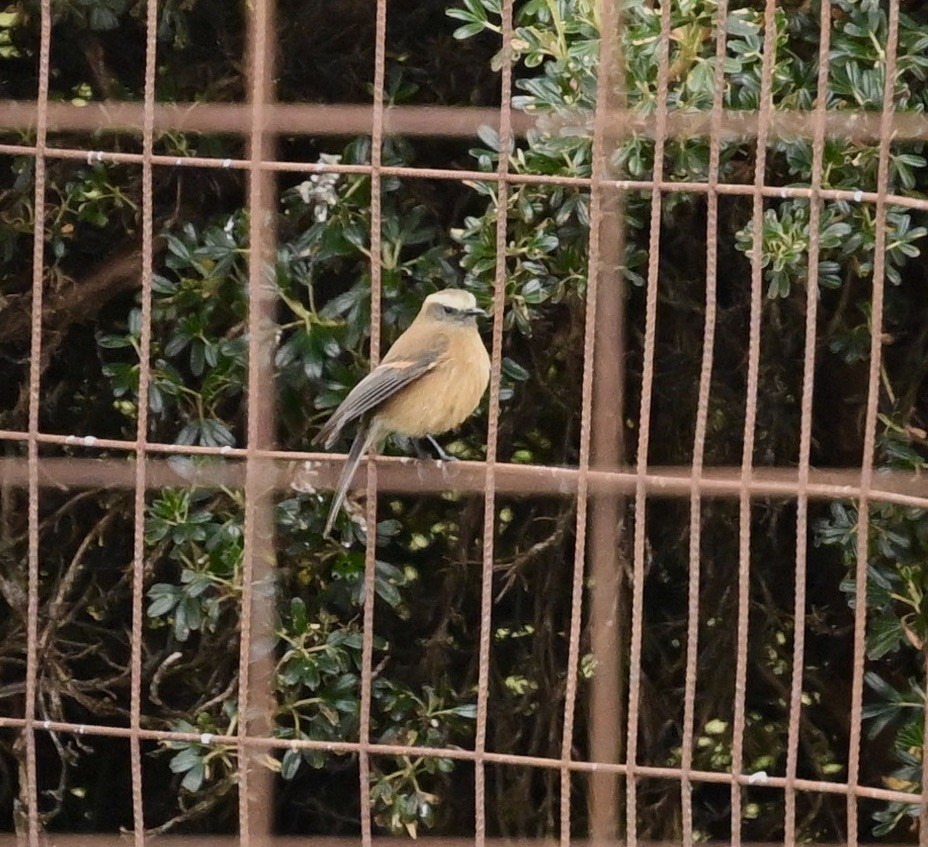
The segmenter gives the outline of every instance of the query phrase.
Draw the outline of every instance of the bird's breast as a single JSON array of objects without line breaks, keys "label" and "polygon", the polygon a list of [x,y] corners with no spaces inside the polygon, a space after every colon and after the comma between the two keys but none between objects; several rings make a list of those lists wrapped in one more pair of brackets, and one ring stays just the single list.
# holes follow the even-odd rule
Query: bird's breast
[{"label": "bird's breast", "polygon": [[450,337],[447,351],[433,369],[386,401],[378,411],[376,417],[384,428],[402,435],[415,438],[443,433],[459,426],[477,407],[489,381],[490,359],[477,330],[463,331]]}]

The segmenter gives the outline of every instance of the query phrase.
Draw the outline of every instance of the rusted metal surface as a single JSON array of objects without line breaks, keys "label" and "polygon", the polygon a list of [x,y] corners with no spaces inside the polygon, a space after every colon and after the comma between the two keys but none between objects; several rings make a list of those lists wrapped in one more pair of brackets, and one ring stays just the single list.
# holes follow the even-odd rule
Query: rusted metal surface
[{"label": "rusted metal surface", "polygon": [[[41,847],[123,847],[127,843],[125,836],[112,834],[82,835],[54,833],[42,836]],[[305,836],[270,836],[252,841],[260,847],[304,847],[308,842],[315,847],[355,847],[357,839],[343,837],[313,836],[310,840]],[[185,836],[165,835],[159,837],[157,843],[172,847],[230,847],[239,843],[237,836]],[[557,847],[557,839],[528,839],[488,838],[485,843],[490,847]],[[446,847],[473,847],[475,841],[471,838],[451,837],[430,838],[428,843]],[[582,838],[571,841],[575,847],[623,847],[624,841],[613,839],[597,840]],[[396,837],[376,836],[372,839],[372,847],[399,847],[410,844],[408,840]],[[0,835],[0,847],[22,847],[13,837]],[[641,841],[641,847],[671,847],[672,842]],[[778,847],[780,842],[752,842],[758,847]],[[727,842],[705,842],[706,847],[728,847]],[[826,847],[822,844],[811,843],[807,847]],[[829,843],[827,847],[841,847],[845,845]],[[899,844],[887,844],[886,847],[903,847]]]},{"label": "rusted metal surface", "polygon": [[[574,742],[573,729],[584,582],[587,578],[595,588],[587,594],[590,653],[597,670],[589,684],[588,711],[596,718],[588,723],[589,757],[608,762],[621,762],[624,720],[623,641],[625,630],[624,552],[618,542],[625,499],[619,493],[590,493],[590,468],[616,467],[625,455],[625,309],[626,287],[624,272],[625,238],[622,194],[602,184],[610,172],[608,159],[617,146],[617,137],[610,132],[602,113],[624,105],[625,93],[616,83],[622,68],[621,13],[615,3],[603,6],[603,38],[600,43],[591,191],[587,305],[584,329],[584,362],[573,591],[562,757],[569,760]],[[594,773],[589,776],[589,835],[595,839],[613,839],[619,830],[619,783],[614,774]],[[561,843],[569,842],[572,812],[570,772],[562,770]]]},{"label": "rusted metal surface", "polygon": [[[151,371],[149,367],[140,367],[136,435],[134,500],[132,605],[130,678],[130,728],[133,732],[130,742],[130,763],[134,844],[139,847],[144,844],[145,830],[141,740],[138,735],[142,719],[142,672],[143,604],[145,569],[145,517],[148,459],[146,451]],[[154,251],[153,170],[154,106],[157,39],[157,0],[148,0],[146,12],[146,49],[144,95],[142,184],[141,319],[139,360],[148,364],[151,354],[151,322]]]},{"label": "rusted metal surface", "polygon": [[[809,469],[807,482],[801,482],[798,468],[754,468],[749,477],[744,477],[739,467],[705,467],[696,484],[703,497],[738,498],[745,489],[751,498],[794,499],[800,493],[816,500],[857,499],[861,493],[859,469]],[[245,484],[244,450],[147,444],[149,454],[175,454],[169,459],[149,458],[146,484],[151,491],[170,486],[240,487]],[[436,462],[416,463],[407,457],[378,457],[371,464],[378,468],[380,491],[395,493],[454,491],[479,494],[485,488],[486,466],[480,462],[462,461],[449,465]],[[253,460],[261,472],[262,483],[280,492],[333,490],[344,458],[336,455],[264,450],[255,450]],[[126,458],[48,457],[40,460],[39,483],[42,487],[82,490],[98,487],[135,488],[134,462]],[[499,463],[496,469],[496,491],[504,494],[573,497],[578,489],[579,472],[576,468]],[[882,470],[875,475],[870,492],[871,501],[928,509],[928,485],[924,479],[902,471]],[[676,466],[651,466],[642,479],[651,497],[685,497],[691,495],[691,468]],[[640,478],[634,467],[620,466],[610,470],[592,469],[587,474],[591,494],[633,494]],[[28,461],[24,458],[0,458],[0,481],[7,486],[25,487],[28,479]],[[367,468],[360,467],[352,489],[366,489]],[[215,462],[192,462],[196,457],[211,457]],[[63,443],[65,437],[53,436],[54,443]],[[126,442],[116,442],[121,450],[127,450]]]},{"label": "rusted metal surface", "polygon": [[40,832],[38,806],[39,802],[35,730],[38,666],[38,627],[40,570],[39,539],[39,445],[37,440],[41,392],[42,300],[44,272],[44,226],[46,179],[46,165],[44,154],[47,136],[47,113],[49,90],[52,10],[50,0],[43,0],[40,7],[41,25],[41,40],[39,60],[38,115],[36,135],[34,180],[35,184],[35,222],[33,230],[33,260],[31,328],[27,445],[28,509],[28,588],[26,684],[22,739],[25,749],[25,774],[26,788],[24,793],[26,822],[25,829],[31,847],[37,846]]},{"label": "rusted metal surface", "polygon": [[[751,559],[751,499],[748,491],[744,488],[739,496],[738,635],[734,697],[732,760],[732,774],[740,775],[743,768],[743,746],[746,720],[747,664],[750,626],[749,603]],[[750,478],[754,473],[753,465],[759,382],[760,340],[762,299],[762,245],[760,239],[755,239],[751,255],[751,300],[744,433],[741,471],[743,479]],[[760,100],[760,114],[754,175],[753,232],[761,232],[764,208],[762,190],[764,183],[769,123],[771,108],[772,73],[775,64],[776,32],[774,17],[776,3],[772,0],[766,0]],[[733,845],[741,845],[741,787],[733,784],[731,823]]]},{"label": "rusted metal surface", "polygon": [[[340,136],[373,133],[373,112],[364,105],[303,103],[272,103],[265,110],[266,132],[314,136]],[[383,110],[383,133],[425,137],[471,137],[481,125],[499,126],[500,110],[480,107],[422,105],[416,106],[390,105]],[[84,105],[51,101],[44,113],[48,131],[138,133],[144,122],[145,105],[118,101],[92,101]],[[249,104],[190,102],[154,103],[154,131],[250,134],[251,109]],[[825,127],[827,135],[850,137],[863,141],[878,141],[881,133],[880,115],[872,111],[844,109],[827,113]],[[810,111],[783,109],[769,115],[767,132],[771,139],[814,138],[817,120]],[[654,127],[650,118],[634,110],[611,106],[602,121],[605,131],[617,139],[641,135],[653,137]],[[589,125],[593,119],[589,114],[568,113],[538,118],[514,111],[510,118],[513,134],[521,137],[534,127],[554,130]],[[35,103],[0,99],[0,130],[36,130],[40,111]],[[681,112],[667,115],[667,138],[686,138],[713,133],[711,113]],[[760,112],[722,110],[718,131],[727,139],[749,139],[758,136]],[[928,141],[928,116],[914,111],[894,116],[894,138],[899,141]]]},{"label": "rusted metal surface", "polygon": [[629,847],[637,847],[638,835],[637,810],[639,721],[640,715],[647,531],[646,527],[647,493],[644,481],[648,468],[654,378],[655,374],[657,309],[660,272],[660,249],[662,197],[659,185],[663,178],[664,154],[667,139],[670,27],[670,3],[661,5],[661,30],[658,56],[657,97],[654,119],[655,146],[654,155],[654,185],[651,190],[651,211],[641,386],[634,505],[633,567],[631,606],[631,640],[629,654],[628,710],[626,737],[626,839]]},{"label": "rusted metal surface", "polygon": [[[376,367],[381,357],[382,273],[380,258],[382,251],[382,165],[385,99],[384,93],[386,50],[386,0],[377,0],[374,9],[376,34],[371,149],[371,323],[370,350],[371,366]],[[370,790],[370,738],[373,673],[373,647],[375,632],[374,612],[376,568],[376,532],[368,532],[365,545],[362,661],[361,668],[359,740],[359,784],[361,840],[363,847],[371,847],[373,835]],[[377,465],[369,460],[366,481],[367,498],[364,523],[368,527],[377,527]]]},{"label": "rusted metal surface", "polygon": [[858,843],[858,787],[862,725],[867,603],[871,490],[874,479],[874,465],[883,345],[884,288],[886,284],[887,216],[890,148],[894,113],[894,88],[896,76],[900,5],[899,0],[889,0],[885,71],[877,179],[877,198],[874,211],[874,226],[875,236],[871,309],[871,330],[868,384],[863,451],[861,462],[861,494],[859,500],[855,578],[854,652],[849,750],[847,780],[849,788],[847,799],[847,842],[852,847]]},{"label": "rusted metal surface", "polygon": [[[690,500],[689,580],[687,606],[688,618],[681,767],[684,773],[691,771],[694,749],[699,620],[699,597],[702,551],[702,495],[699,489],[699,481],[703,474],[711,388],[717,315],[718,251],[718,193],[710,190],[707,195],[705,316],[703,330],[702,350],[694,440]],[[721,149],[720,131],[722,114],[726,40],[727,0],[720,0],[716,10],[716,41],[714,85],[710,139],[709,186],[718,187]],[[691,843],[693,826],[692,786],[688,777],[684,777],[681,786],[682,823],[687,844]],[[740,789],[733,785],[732,792],[731,824],[733,833],[739,828],[741,818]],[[733,765],[740,760],[733,755]]]},{"label": "rusted metal surface", "polygon": [[[370,743],[364,746],[369,754],[430,756],[473,762],[481,760],[488,764],[510,765],[558,770],[565,768],[574,773],[602,772],[627,776],[629,771],[628,764],[563,759],[485,751],[478,754],[476,750],[452,747],[442,748],[380,743]],[[34,722],[36,730],[109,738],[130,738],[135,734],[142,739],[154,741],[180,741],[203,742],[203,734],[143,729],[136,732],[130,728],[50,721]],[[311,749],[334,753],[359,753],[362,745],[356,741],[337,741],[301,740],[248,736],[243,743],[249,750],[260,751],[295,749]],[[729,772],[693,770],[688,774],[691,782],[731,785],[784,788],[787,779],[762,773],[733,775]],[[919,803],[921,795],[897,790],[858,785],[853,789],[856,796],[889,802]],[[827,794],[847,796],[851,790],[846,783],[796,778],[794,785],[797,790]],[[680,768],[636,764],[633,769],[638,776],[679,781],[682,775]],[[240,737],[216,734],[209,737],[209,743],[217,745],[238,745]],[[0,728],[23,729],[27,723],[23,718],[0,718]]]},{"label": "rusted metal surface", "polygon": [[[477,847],[482,847],[486,842],[486,762],[490,760],[486,754],[491,643],[494,552],[496,527],[497,463],[503,335],[507,265],[507,224],[509,185],[505,180],[509,170],[509,156],[500,156],[496,173],[498,184],[497,220],[495,237],[496,253],[494,280],[491,354],[492,361],[489,391],[486,474],[484,480],[484,511],[481,565],[481,605],[478,666],[477,719],[475,734],[475,839]],[[500,55],[501,69],[501,108],[498,126],[500,150],[508,150],[512,134],[511,118],[512,78],[513,0],[503,0],[501,25],[502,47]]]},{"label": "rusted metal surface", "polygon": [[[830,9],[823,3],[821,11],[821,37],[818,60],[817,96],[814,113],[816,121],[812,147],[812,196],[810,200],[810,218],[809,271],[807,283],[806,312],[799,454],[799,484],[807,485],[810,473],[814,376],[815,372],[817,315],[818,311],[821,202],[817,195],[821,188],[824,152],[830,40]],[[797,774],[804,668],[807,545],[809,534],[808,495],[801,492],[797,497],[797,521],[794,608],[794,638],[792,660],[786,770],[784,840],[793,843],[796,838],[796,794],[794,783]]]},{"label": "rusted metal surface", "polygon": [[267,130],[266,111],[274,98],[275,45],[273,40],[276,0],[264,0],[249,6],[246,18],[249,116],[247,205],[249,226],[247,349],[247,426],[245,460],[243,555],[238,684],[238,802],[239,834],[242,847],[263,842],[273,831],[273,773],[252,755],[247,742],[252,737],[265,737],[273,732],[274,691],[273,686],[275,659],[273,651],[255,646],[273,644],[276,603],[274,591],[274,491],[265,484],[258,451],[273,447],[276,419],[273,354],[276,297],[268,283],[276,258],[277,245],[274,224],[277,201],[274,176],[260,166],[263,161],[276,155],[276,136]]}]

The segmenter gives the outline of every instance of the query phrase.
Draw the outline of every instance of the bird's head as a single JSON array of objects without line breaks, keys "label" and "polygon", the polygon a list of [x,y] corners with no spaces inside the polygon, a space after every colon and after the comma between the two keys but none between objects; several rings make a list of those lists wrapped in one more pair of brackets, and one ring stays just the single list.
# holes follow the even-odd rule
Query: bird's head
[{"label": "bird's head", "polygon": [[462,289],[449,288],[433,293],[426,298],[421,308],[420,316],[433,320],[461,324],[474,323],[477,316],[486,317],[487,313],[477,306],[476,300],[473,294]]}]

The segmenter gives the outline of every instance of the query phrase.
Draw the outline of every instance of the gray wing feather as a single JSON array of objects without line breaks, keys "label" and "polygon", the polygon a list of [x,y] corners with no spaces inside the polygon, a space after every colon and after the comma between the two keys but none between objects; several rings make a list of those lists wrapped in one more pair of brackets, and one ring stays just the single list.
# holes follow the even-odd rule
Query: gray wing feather
[{"label": "gray wing feather", "polygon": [[325,448],[331,447],[346,424],[372,410],[405,386],[422,376],[436,365],[438,354],[429,354],[413,364],[405,362],[400,366],[381,364],[361,380],[352,390],[313,440],[314,445],[325,441]]}]

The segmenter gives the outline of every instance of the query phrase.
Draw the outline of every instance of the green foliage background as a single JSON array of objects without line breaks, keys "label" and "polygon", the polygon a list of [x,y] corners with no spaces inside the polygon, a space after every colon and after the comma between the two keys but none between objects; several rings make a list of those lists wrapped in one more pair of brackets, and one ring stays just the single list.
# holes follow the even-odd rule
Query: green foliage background
[{"label": "green foliage background", "polygon": [[[44,228],[46,301],[41,428],[46,432],[132,439],[138,404],[140,168],[51,157]],[[154,174],[158,240],[149,405],[150,438],[175,444],[241,445],[245,418],[247,233],[243,178],[232,171],[159,167]],[[377,635],[371,730],[378,741],[436,746],[473,744],[482,505],[478,498],[447,495],[431,498],[382,497],[377,533]],[[242,491],[189,489],[155,491],[148,499],[143,704],[145,726],[218,734],[235,732],[243,512]],[[323,420],[369,366],[370,181],[366,176],[279,176],[276,373],[278,444],[304,450]],[[526,183],[509,191],[500,461],[576,465],[589,230],[588,191]],[[42,719],[127,723],[132,500],[124,491],[47,491],[42,494],[39,712]],[[363,534],[352,515],[339,517],[340,544],[320,538],[327,497],[295,492],[276,503],[275,731],[281,738],[353,739],[358,727]],[[489,748],[560,757],[575,506],[561,499],[529,497],[498,499]],[[592,0],[528,0],[517,5],[514,107],[571,129],[533,130],[506,152],[488,127],[471,143],[390,137],[383,163],[495,170],[501,154],[516,174],[589,176],[602,11]],[[928,612],[928,519],[922,511],[883,504],[871,507],[865,717],[861,783],[919,789]],[[387,344],[407,326],[427,292],[462,285],[489,303],[496,257],[497,194],[493,182],[450,183],[388,177],[382,181],[383,332]],[[876,229],[871,205],[830,200],[822,205],[813,465],[857,467],[861,460]],[[799,776],[838,781],[847,778],[857,508],[851,501],[814,505],[814,543],[810,549]],[[670,191],[662,202],[659,307],[650,461],[680,465],[691,460],[705,296],[705,199]],[[500,1],[390,2],[387,97],[391,103],[497,105]],[[783,467],[797,462],[808,266],[809,202],[768,200],[760,237],[766,283],[755,463]],[[783,774],[791,667],[795,507],[790,501],[758,500],[753,505],[750,640],[744,770]],[[917,472],[925,468],[928,305],[923,264],[924,215],[893,206],[887,214],[887,278],[877,464]],[[680,763],[685,652],[688,509],[661,499],[649,504],[640,762],[672,766]],[[374,20],[370,3],[279,2],[277,95],[283,102],[370,102]],[[695,768],[731,768],[738,520],[736,504],[712,500],[704,505]],[[136,0],[58,0],[53,35],[52,100],[140,99],[144,4]],[[736,465],[741,459],[752,229],[750,199],[727,194],[719,199],[719,313],[706,460]],[[158,99],[232,101],[243,98],[244,12],[223,0],[166,0],[159,5]],[[25,429],[34,187],[31,159],[5,155],[0,166],[0,429]],[[39,745],[43,821],[52,829],[103,831],[131,825],[127,745],[52,734]],[[146,748],[146,823],[163,830],[224,831],[234,828],[236,751],[213,743]],[[370,790],[378,827],[394,832],[468,833],[473,823],[472,768],[445,758],[375,757]],[[290,750],[266,764],[279,772],[276,825],[281,832],[351,834],[358,830],[357,759]],[[882,107],[887,11],[877,0],[835,0],[827,107],[878,110]],[[0,715],[21,715],[25,648],[25,493],[5,488],[0,531]],[[713,99],[716,6],[713,0],[673,0],[669,109],[707,110]],[[628,420],[622,422],[627,457],[635,456],[651,194],[625,192]],[[787,3],[777,13],[773,108],[811,110],[816,97],[819,6]],[[490,828],[505,836],[555,833],[560,791],[555,772],[490,768]],[[645,115],[655,107],[660,11],[642,0],[624,0],[620,95]],[[757,109],[764,32],[761,3],[731,3],[726,21],[725,108]],[[36,92],[37,2],[19,0],[0,6],[0,97],[30,99]],[[918,113],[928,104],[928,14],[915,2],[903,4],[894,105]],[[874,191],[877,145],[837,138],[827,141],[822,187]],[[680,835],[679,785],[650,779],[640,786],[641,837],[673,840]],[[370,162],[370,140],[282,136],[278,157],[311,164]],[[798,838],[828,841],[845,837],[841,795],[798,795]],[[812,147],[802,140],[776,139],[767,151],[767,185],[809,185]],[[728,788],[703,783],[694,788],[695,827],[699,838],[730,838]],[[923,144],[892,144],[889,190],[922,197],[928,182]],[[749,791],[742,822],[745,839],[780,838],[784,811],[778,793]],[[668,141],[664,178],[698,182],[708,178],[707,138]],[[241,156],[242,143],[232,137],[163,133],[155,152],[176,156]],[[861,825],[875,838],[910,839],[913,807],[864,801]],[[613,175],[648,180],[654,168],[654,141],[643,135],[623,140],[609,157]],[[19,744],[0,734],[0,826],[17,826]],[[754,146],[731,138],[721,145],[721,182],[752,182]],[[136,136],[55,134],[51,145],[138,152]],[[484,410],[451,439],[450,449],[465,459],[485,456]],[[584,631],[581,694],[595,670]],[[581,709],[573,746],[585,757],[587,717]],[[633,519],[630,509],[615,541],[626,555]],[[585,833],[584,803],[576,802],[575,827]]]}]

